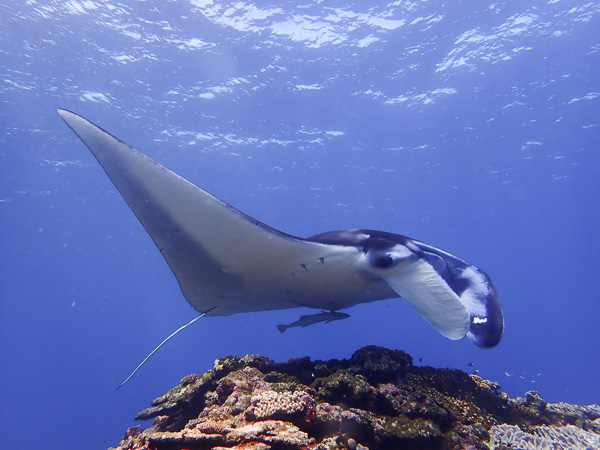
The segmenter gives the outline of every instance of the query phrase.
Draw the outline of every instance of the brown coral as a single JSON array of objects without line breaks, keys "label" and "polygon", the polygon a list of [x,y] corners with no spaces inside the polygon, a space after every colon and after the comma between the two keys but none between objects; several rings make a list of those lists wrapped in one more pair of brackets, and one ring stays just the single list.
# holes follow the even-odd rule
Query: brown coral
[{"label": "brown coral", "polygon": [[218,421],[211,419],[205,419],[196,424],[196,428],[200,431],[205,434],[222,434],[226,427],[223,421]]},{"label": "brown coral", "polygon": [[196,374],[189,374],[181,379],[181,384],[182,386],[186,386],[194,383],[198,381],[201,378]]}]

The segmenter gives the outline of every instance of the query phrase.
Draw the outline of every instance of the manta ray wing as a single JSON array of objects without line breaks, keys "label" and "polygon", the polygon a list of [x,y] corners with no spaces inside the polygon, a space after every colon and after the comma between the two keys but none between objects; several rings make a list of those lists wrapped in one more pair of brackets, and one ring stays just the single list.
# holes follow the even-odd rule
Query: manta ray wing
[{"label": "manta ray wing", "polygon": [[365,300],[395,297],[379,280],[379,289],[369,289],[375,282],[356,275],[348,282],[348,273],[358,252],[354,247],[318,243],[288,235],[258,221],[216,198],[75,113],[60,109],[59,115],[88,147],[158,247],[177,278],[184,296],[195,309],[208,315],[227,315],[242,312],[290,308],[302,306],[332,309],[343,309]]},{"label": "manta ray wing", "polygon": [[402,297],[441,334],[450,339],[455,340],[463,338],[469,329],[469,314],[467,309],[456,294],[427,261],[420,259],[415,262],[399,268],[397,273],[384,277],[393,289]]},{"label": "manta ray wing", "polygon": [[469,312],[470,318],[470,325],[467,335],[470,340],[479,347],[486,348],[494,347],[500,342],[504,329],[504,321],[503,314],[496,290],[489,277],[484,271],[455,256],[433,246],[414,240],[413,242],[426,254],[425,258],[456,293]]}]

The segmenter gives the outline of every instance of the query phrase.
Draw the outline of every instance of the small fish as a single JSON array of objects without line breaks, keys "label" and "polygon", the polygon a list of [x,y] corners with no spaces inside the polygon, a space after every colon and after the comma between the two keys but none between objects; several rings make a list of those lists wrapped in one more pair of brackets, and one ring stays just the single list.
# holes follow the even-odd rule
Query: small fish
[{"label": "small fish", "polygon": [[350,317],[349,314],[333,311],[322,311],[321,313],[310,315],[303,315],[296,321],[288,325],[277,325],[278,330],[282,333],[289,328],[294,327],[306,327],[320,322],[324,322],[328,323],[333,321],[340,320]]}]

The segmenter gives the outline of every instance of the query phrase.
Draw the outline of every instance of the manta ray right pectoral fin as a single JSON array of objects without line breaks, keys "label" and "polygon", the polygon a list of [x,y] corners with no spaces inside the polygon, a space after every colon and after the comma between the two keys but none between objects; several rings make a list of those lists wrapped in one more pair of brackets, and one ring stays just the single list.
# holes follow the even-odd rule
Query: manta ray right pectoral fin
[{"label": "manta ray right pectoral fin", "polygon": [[457,295],[429,263],[421,258],[416,261],[405,264],[383,277],[390,286],[398,295],[402,297],[428,322],[441,334],[449,339],[456,340],[463,338],[468,332],[470,324],[469,312]]}]

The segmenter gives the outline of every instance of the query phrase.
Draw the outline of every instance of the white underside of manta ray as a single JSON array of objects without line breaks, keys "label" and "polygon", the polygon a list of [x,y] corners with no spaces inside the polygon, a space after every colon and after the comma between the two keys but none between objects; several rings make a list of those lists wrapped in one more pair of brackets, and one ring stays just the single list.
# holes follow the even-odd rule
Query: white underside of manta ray
[{"label": "white underside of manta ray", "polygon": [[194,185],[75,113],[61,109],[57,112],[90,150],[158,247],[177,279],[184,296],[192,307],[207,316],[228,315],[244,312],[306,307],[329,311],[343,310],[359,303],[402,297],[443,336],[455,340],[466,336],[479,347],[488,348],[499,344],[504,328],[503,315],[496,292],[488,276],[480,269],[444,251],[402,235],[363,229],[328,232],[307,238],[299,238],[274,229],[245,214]]}]

